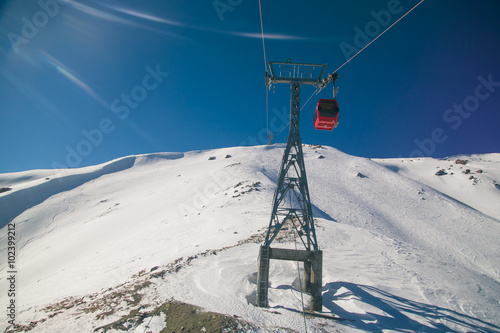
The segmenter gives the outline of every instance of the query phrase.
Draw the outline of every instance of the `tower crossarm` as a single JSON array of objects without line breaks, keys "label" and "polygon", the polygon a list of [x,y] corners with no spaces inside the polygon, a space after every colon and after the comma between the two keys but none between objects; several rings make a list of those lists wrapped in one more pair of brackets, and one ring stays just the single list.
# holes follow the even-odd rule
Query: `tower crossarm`
[{"label": "tower crossarm", "polygon": [[327,66],[326,64],[309,64],[303,63],[281,62],[273,62],[268,62],[269,68],[269,72],[266,72],[266,85],[281,83],[296,83],[313,85],[317,85],[321,82],[323,74]]}]

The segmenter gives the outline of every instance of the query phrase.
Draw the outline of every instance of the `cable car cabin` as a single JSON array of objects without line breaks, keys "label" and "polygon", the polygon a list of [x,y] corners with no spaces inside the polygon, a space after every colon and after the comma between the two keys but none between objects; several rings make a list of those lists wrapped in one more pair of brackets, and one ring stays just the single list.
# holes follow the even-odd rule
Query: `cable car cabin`
[{"label": "cable car cabin", "polygon": [[314,115],[313,122],[316,130],[331,130],[338,125],[339,117],[339,107],[336,99],[319,99]]}]

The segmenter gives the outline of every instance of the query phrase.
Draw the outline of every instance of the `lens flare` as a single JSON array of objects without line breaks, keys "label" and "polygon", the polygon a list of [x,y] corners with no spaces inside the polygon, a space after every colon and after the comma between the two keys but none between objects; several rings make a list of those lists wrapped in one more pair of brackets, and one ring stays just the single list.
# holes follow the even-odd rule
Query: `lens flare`
[{"label": "lens flare", "polygon": [[80,89],[84,91],[85,93],[99,104],[106,108],[109,108],[109,104],[102,98],[87,84],[75,73],[70,69],[59,61],[48,54],[42,50],[40,52],[42,59],[61,74],[67,79]]}]

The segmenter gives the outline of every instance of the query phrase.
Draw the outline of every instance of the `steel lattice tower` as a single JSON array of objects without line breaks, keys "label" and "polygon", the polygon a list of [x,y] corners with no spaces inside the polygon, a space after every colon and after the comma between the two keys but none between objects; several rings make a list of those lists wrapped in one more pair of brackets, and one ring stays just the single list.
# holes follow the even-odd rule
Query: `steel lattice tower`
[{"label": "steel lattice tower", "polygon": [[[304,290],[311,293],[311,310],[320,311],[322,307],[321,293],[322,283],[322,251],[319,250],[315,231],[300,134],[300,92],[302,84],[316,85],[321,90],[332,78],[320,80],[327,65],[295,63],[269,62],[270,75],[266,72],[266,85],[281,83],[288,83],[291,87],[290,120],[290,127],[287,145],[285,149],[279,173],[277,187],[274,196],[270,221],[264,244],[260,247],[257,296],[257,305],[261,307],[268,307],[269,261],[273,259],[300,261],[304,262]],[[306,250],[295,250],[271,248],[271,244],[285,224],[294,229],[299,236]],[[319,75],[315,76],[319,69]]]},{"label": "steel lattice tower", "polygon": [[282,227],[287,222],[291,222],[296,230],[301,239],[303,244],[307,250],[318,250],[318,248],[313,221],[312,211],[303,154],[299,127],[300,113],[300,82],[293,82],[291,85],[291,106],[290,129],[287,145],[285,149],[279,173],[277,187],[274,195],[271,219],[265,241],[265,246],[270,246]]}]

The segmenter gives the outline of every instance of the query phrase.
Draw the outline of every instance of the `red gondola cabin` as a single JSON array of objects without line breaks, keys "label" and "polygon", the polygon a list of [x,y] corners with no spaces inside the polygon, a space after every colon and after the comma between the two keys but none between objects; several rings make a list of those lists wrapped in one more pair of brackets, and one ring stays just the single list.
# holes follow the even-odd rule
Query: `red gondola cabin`
[{"label": "red gondola cabin", "polygon": [[339,107],[336,99],[319,99],[314,115],[313,122],[316,130],[331,130],[338,125],[339,117]]}]

